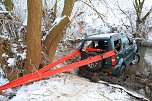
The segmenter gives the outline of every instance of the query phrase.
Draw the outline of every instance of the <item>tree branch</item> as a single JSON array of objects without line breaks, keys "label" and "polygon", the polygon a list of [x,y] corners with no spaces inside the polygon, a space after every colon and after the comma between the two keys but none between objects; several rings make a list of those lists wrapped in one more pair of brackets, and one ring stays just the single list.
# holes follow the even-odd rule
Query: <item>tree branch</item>
[{"label": "tree branch", "polygon": [[92,5],[92,6],[87,3],[83,1],[80,2],[82,2],[88,6],[94,11],[96,12],[99,17],[103,22],[107,24],[105,20],[104,22],[103,16],[102,18],[100,11],[99,13],[96,8]]},{"label": "tree branch", "polygon": [[151,12],[152,14],[152,8],[151,8],[142,19],[142,21],[144,24],[147,18],[150,14]]},{"label": "tree branch", "polygon": [[[131,26],[131,29],[132,31],[131,31],[133,33],[133,25],[132,24],[131,18],[127,15],[127,13],[121,9],[121,7],[119,6],[119,4],[118,4],[118,7],[119,9],[123,14],[126,15],[127,19],[128,19]],[[123,24],[124,24],[124,21]],[[117,2],[118,3],[118,2]],[[121,20],[122,20],[122,19]]]}]

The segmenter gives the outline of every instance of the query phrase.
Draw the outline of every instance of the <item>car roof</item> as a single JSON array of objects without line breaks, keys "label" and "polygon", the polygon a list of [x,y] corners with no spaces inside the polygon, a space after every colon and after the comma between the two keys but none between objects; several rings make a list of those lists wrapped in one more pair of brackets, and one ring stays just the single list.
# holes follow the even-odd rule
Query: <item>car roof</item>
[{"label": "car roof", "polygon": [[108,39],[112,37],[120,37],[121,33],[106,33],[104,34],[93,34],[89,36],[88,36],[84,39]]}]

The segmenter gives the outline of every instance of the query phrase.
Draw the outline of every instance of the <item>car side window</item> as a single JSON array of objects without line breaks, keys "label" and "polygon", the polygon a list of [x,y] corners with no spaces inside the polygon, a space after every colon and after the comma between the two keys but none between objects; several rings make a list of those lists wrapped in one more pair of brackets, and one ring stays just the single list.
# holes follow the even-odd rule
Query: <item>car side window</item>
[{"label": "car side window", "polygon": [[126,48],[130,46],[130,42],[127,36],[123,36],[122,38],[123,46]]},{"label": "car side window", "polygon": [[114,41],[114,46],[117,52],[120,52],[121,50],[121,45],[122,47],[121,42],[121,40],[119,39]]},{"label": "car side window", "polygon": [[94,45],[96,44],[91,41],[85,41],[84,44],[84,46],[82,47],[86,48],[90,48],[94,47]]}]

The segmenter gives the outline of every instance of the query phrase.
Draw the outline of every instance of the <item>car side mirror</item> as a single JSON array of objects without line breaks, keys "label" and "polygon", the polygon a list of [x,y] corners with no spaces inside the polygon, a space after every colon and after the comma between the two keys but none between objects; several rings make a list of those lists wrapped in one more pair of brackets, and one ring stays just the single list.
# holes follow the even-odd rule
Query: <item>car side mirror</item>
[{"label": "car side mirror", "polygon": [[130,42],[130,45],[134,45],[132,44],[134,43],[132,39]]},{"label": "car side mirror", "polygon": [[124,43],[122,44],[123,48],[124,50],[126,45],[125,43]]}]

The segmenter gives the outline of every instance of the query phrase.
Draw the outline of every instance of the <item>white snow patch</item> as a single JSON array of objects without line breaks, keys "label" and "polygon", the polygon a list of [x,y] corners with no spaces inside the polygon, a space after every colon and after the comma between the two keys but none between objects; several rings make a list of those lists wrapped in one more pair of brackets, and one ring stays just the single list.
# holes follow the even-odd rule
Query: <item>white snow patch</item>
[{"label": "white snow patch", "polygon": [[52,25],[54,26],[58,25],[60,21],[66,17],[67,16],[62,16],[64,17],[57,17],[53,23]]},{"label": "white snow patch", "polygon": [[[0,67],[0,86],[5,84],[8,83],[8,79],[7,79],[3,77],[4,73],[2,69],[1,68],[1,64]],[[0,95],[0,101],[7,101],[5,97]],[[5,92],[7,94],[12,93],[12,90],[10,89],[7,90],[2,92]]]},{"label": "white snow patch", "polygon": [[21,56],[23,60],[26,59],[26,52],[25,49],[23,53],[17,53],[17,56]]},{"label": "white snow patch", "polygon": [[[58,77],[54,77],[47,80],[42,80],[34,83],[27,86],[23,86],[17,91],[17,95],[12,99],[9,101],[29,101],[27,100],[35,101],[33,100],[40,101],[52,101],[50,100],[57,101],[112,101],[129,101],[133,99],[133,98],[129,96],[126,92],[122,91],[119,89],[114,89],[103,84],[97,83],[93,83],[88,81],[87,79],[78,77],[79,76],[63,74]],[[135,98],[134,101],[136,101]]]},{"label": "white snow patch", "polygon": [[15,65],[15,58],[9,58],[7,61],[9,67],[10,65],[10,67]]},{"label": "white snow patch", "polygon": [[3,57],[5,58],[9,56],[5,53],[3,53],[2,56]]},{"label": "white snow patch", "polygon": [[0,85],[2,85],[8,82],[8,80],[4,78],[3,79],[2,73],[3,75],[2,71],[3,72],[1,68],[0,69],[0,74],[1,72],[0,77]]},{"label": "white snow patch", "polygon": [[61,20],[62,20],[67,16],[62,16],[64,17],[57,17],[53,23],[52,25],[54,26],[50,29],[51,30],[47,33],[45,34],[47,35],[43,36],[42,40],[45,40],[47,36],[49,33],[50,32],[51,32],[52,29],[59,24]]},{"label": "white snow patch", "polygon": [[6,11],[6,9],[4,5],[2,4],[4,3],[0,3],[0,13],[7,12],[9,11]]}]

